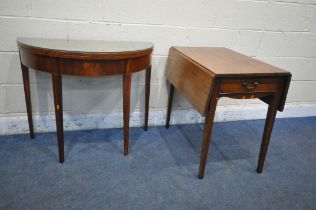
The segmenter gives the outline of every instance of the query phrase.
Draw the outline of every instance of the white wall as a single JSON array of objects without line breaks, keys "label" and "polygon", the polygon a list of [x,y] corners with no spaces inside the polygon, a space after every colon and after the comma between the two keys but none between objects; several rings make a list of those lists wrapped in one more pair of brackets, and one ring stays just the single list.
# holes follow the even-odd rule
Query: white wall
[{"label": "white wall", "polygon": [[[17,36],[80,39],[122,40],[153,41],[154,45],[150,108],[150,124],[163,124],[168,92],[164,75],[167,52],[171,45],[194,46],[224,46],[291,71],[293,75],[285,111],[283,117],[316,115],[316,0],[174,0],[133,0],[59,0],[55,1],[43,0],[0,0],[0,134],[27,132],[24,96],[16,42]],[[66,129],[76,129],[118,127],[122,125],[121,115],[122,107],[122,76],[115,76],[100,78],[84,78],[63,76],[65,123]],[[53,106],[50,75],[31,71],[32,100],[34,115],[43,117],[35,117],[35,124],[38,131],[54,130]],[[264,118],[266,107],[257,100],[247,101],[221,99],[216,117],[217,120],[231,120]],[[144,73],[133,74],[132,97],[132,126],[140,125],[143,106],[144,80]],[[176,95],[175,107],[178,111],[173,115],[172,122],[177,123],[199,122],[202,120],[183,97]],[[245,112],[249,108],[251,112]]]}]

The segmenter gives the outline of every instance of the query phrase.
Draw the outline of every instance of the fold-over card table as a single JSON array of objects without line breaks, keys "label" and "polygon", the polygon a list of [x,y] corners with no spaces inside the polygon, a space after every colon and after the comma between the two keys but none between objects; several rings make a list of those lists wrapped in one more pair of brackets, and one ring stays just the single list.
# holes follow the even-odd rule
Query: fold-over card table
[{"label": "fold-over card table", "polygon": [[266,119],[257,168],[257,172],[261,174],[263,167],[277,110],[283,111],[286,98],[291,78],[291,74],[289,72],[246,56],[225,48],[193,47],[172,47],[169,52],[168,61],[166,72],[166,77],[170,84],[170,89],[167,114],[166,129],[169,125],[174,89],[175,87],[193,106],[205,119],[204,132],[200,157],[200,163],[198,177],[203,178],[210,143],[214,117],[217,103],[221,97],[227,97],[241,99],[249,99],[258,98],[269,105]]},{"label": "fold-over card table", "polygon": [[34,138],[34,134],[31,103],[29,75],[29,68],[39,71],[43,71],[52,75],[57,134],[59,157],[60,163],[64,162],[64,145],[63,122],[62,87],[62,75],[85,76],[93,76],[98,77],[110,75],[123,75],[123,107],[124,129],[124,154],[128,155],[129,129],[130,101],[131,79],[131,74],[142,70],[146,70],[145,93],[145,130],[147,130],[151,70],[151,55],[153,48],[153,44],[149,42],[104,41],[72,40],[29,38],[18,38],[17,41],[19,49],[23,79],[26,105],[27,110],[30,134],[31,138]]}]

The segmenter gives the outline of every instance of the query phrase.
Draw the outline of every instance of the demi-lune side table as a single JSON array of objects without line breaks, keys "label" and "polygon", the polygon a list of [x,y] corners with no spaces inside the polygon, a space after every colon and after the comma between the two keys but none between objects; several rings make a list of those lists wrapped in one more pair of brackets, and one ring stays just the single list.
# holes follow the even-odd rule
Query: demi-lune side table
[{"label": "demi-lune side table", "polygon": [[198,176],[201,180],[204,175],[205,167],[210,143],[214,117],[217,103],[221,97],[227,97],[239,99],[249,99],[258,98],[269,105],[264,130],[258,162],[257,169],[258,174],[262,172],[265,158],[268,148],[271,134],[277,110],[283,111],[286,98],[291,78],[291,73],[281,69],[246,56],[225,48],[195,47],[172,47],[169,51],[166,73],[166,77],[170,84],[170,88],[166,124],[166,128],[168,128],[170,119],[174,89],[175,88],[186,98],[205,119],[204,131],[200,157],[200,163]]},{"label": "demi-lune side table", "polygon": [[34,133],[32,115],[31,98],[29,76],[29,68],[51,74],[52,78],[54,101],[57,135],[59,158],[59,162],[64,163],[64,144],[63,121],[62,86],[62,75],[89,76],[93,76],[97,77],[111,75],[123,75],[123,107],[124,129],[124,155],[128,155],[129,133],[130,99],[131,83],[131,74],[146,69],[145,90],[145,122],[144,129],[147,130],[148,124],[148,116],[151,72],[151,54],[153,50],[153,44],[149,42],[110,41],[74,40],[53,39],[33,38],[18,38],[17,42],[19,50],[23,80],[30,135],[34,139]]}]

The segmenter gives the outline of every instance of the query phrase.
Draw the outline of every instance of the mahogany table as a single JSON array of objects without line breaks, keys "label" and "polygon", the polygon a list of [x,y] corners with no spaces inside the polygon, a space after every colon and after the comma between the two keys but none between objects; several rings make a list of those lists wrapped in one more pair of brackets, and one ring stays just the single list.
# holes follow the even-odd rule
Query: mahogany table
[{"label": "mahogany table", "polygon": [[26,106],[28,118],[29,128],[31,138],[34,138],[34,133],[32,115],[29,75],[28,69],[31,68],[40,71],[46,72],[52,75],[57,134],[59,158],[60,163],[64,163],[64,145],[63,122],[62,87],[62,75],[91,76],[99,77],[109,75],[115,75],[119,74],[123,75],[123,107],[124,129],[124,155],[128,155],[129,131],[130,101],[131,81],[132,73],[146,69],[145,94],[145,122],[144,129],[147,130],[148,124],[148,117],[151,70],[151,54],[153,50],[153,44],[149,42],[134,42],[112,41],[94,41],[72,40],[29,38],[18,38],[17,41],[19,49],[25,96]]},{"label": "mahogany table", "polygon": [[205,119],[204,131],[200,159],[200,163],[198,176],[201,180],[204,175],[205,167],[210,143],[214,117],[217,103],[221,97],[227,97],[241,99],[249,99],[258,98],[269,105],[260,151],[257,168],[258,173],[262,172],[264,163],[277,110],[283,111],[286,98],[291,78],[291,74],[286,71],[246,56],[225,48],[189,47],[172,47],[169,52],[166,74],[167,79],[170,83],[170,90],[167,113],[166,128],[168,128],[170,119],[174,89],[175,87],[190,102]]}]

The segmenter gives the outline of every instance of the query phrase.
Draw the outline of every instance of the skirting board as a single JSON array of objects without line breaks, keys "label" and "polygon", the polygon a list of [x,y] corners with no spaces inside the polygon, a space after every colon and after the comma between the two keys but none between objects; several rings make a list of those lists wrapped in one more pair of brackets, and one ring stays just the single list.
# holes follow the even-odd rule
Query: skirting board
[{"label": "skirting board", "polygon": [[[117,128],[123,126],[123,121],[122,112],[111,112],[113,113],[101,114],[71,115],[64,113],[64,130],[83,130],[96,129]],[[249,105],[247,106],[218,106],[216,111],[215,120],[217,122],[243,120],[265,119],[267,110],[267,105]],[[28,133],[28,123],[26,115],[20,116],[0,117],[0,135],[6,135]],[[283,112],[278,112],[277,118],[302,117],[316,116],[316,103],[311,103],[309,104],[288,104]],[[200,116],[198,112],[191,109],[189,110],[173,110],[171,116],[171,124],[181,124],[200,123],[204,122],[204,118]],[[35,132],[54,132],[56,128],[55,123],[55,116],[34,116],[34,122]],[[165,119],[166,111],[160,111],[150,110],[149,115],[149,126],[160,126],[165,124]],[[132,112],[130,119],[130,127],[139,127],[143,126],[144,118],[143,112]]]}]

